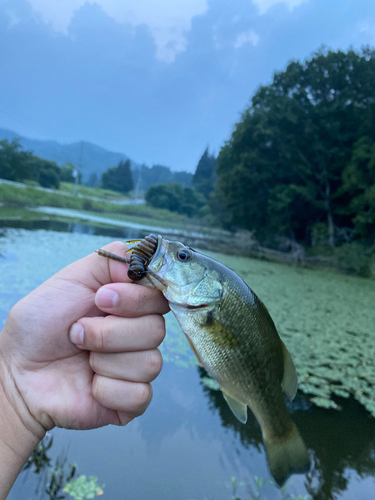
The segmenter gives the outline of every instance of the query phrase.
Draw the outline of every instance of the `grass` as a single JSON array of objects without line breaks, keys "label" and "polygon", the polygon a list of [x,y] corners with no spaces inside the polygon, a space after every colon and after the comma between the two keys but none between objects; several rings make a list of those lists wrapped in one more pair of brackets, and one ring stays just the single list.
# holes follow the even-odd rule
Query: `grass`
[{"label": "grass", "polygon": [[[130,199],[130,196],[126,196],[119,192],[107,189],[98,188],[90,187],[83,185],[77,185],[77,192],[79,195],[86,196],[94,197],[111,200],[126,200]],[[71,193],[74,193],[75,187],[74,183],[62,182],[60,184],[60,191]]]},{"label": "grass", "polygon": [[162,209],[156,209],[143,204],[134,205],[130,204],[124,205],[114,204],[104,201],[99,201],[60,194],[58,192],[52,193],[36,189],[30,186],[24,188],[6,184],[0,184],[0,203],[13,208],[32,208],[40,206],[45,206],[84,211],[93,214],[106,214],[107,217],[117,220],[129,220],[129,216],[136,218],[138,223],[146,223],[150,224],[150,220],[157,222],[160,225],[178,225],[180,228],[186,220],[185,216]]}]

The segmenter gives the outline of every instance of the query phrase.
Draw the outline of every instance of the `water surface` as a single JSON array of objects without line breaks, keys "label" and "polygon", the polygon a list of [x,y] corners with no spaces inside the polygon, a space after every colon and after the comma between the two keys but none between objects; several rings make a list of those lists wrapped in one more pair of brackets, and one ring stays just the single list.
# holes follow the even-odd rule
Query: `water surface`
[{"label": "water surface", "polygon": [[[145,414],[124,428],[108,427],[92,431],[70,431],[59,429],[53,431],[54,443],[50,452],[52,459],[64,452],[70,462],[77,462],[80,474],[96,475],[105,486],[103,498],[114,500],[128,498],[134,500],[156,499],[171,500],[228,500],[232,498],[231,477],[237,478],[237,494],[242,500],[251,498],[249,491],[256,492],[254,477],[269,479],[259,426],[251,414],[246,425],[240,424],[234,417],[218,391],[209,388],[202,381],[206,376],[204,370],[196,365],[195,357],[172,315],[167,314],[167,337],[161,348],[164,359],[164,366],[161,374],[153,384],[154,394],[153,401]],[[290,409],[312,455],[314,470],[307,476],[295,476],[290,479],[284,498],[300,494],[317,500],[340,499],[375,499],[375,421],[357,401],[336,398],[342,411],[326,410],[313,405],[305,395],[299,394]],[[4,322],[9,310],[15,302],[63,267],[115,239],[134,239],[145,235],[141,229],[104,227],[59,221],[35,220],[26,222],[8,219],[0,221],[0,325]],[[286,276],[297,271],[292,268],[246,259],[246,275],[255,285],[268,280],[270,291],[274,286],[272,275],[279,272]],[[9,496],[10,500],[46,498],[41,492],[35,493],[39,478],[31,472],[22,473]],[[261,499],[277,500],[282,498],[281,492],[271,485],[265,485],[261,491]],[[300,287],[299,294],[309,294],[308,284]],[[268,306],[267,297],[262,296]]]}]

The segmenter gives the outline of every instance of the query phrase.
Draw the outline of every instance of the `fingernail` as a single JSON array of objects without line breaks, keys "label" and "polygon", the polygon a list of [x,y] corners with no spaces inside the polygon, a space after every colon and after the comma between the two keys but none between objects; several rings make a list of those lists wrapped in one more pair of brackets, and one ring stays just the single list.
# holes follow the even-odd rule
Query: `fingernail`
[{"label": "fingernail", "polygon": [[96,305],[100,308],[110,308],[115,306],[118,300],[118,295],[114,290],[107,288],[100,288],[96,294]]},{"label": "fingernail", "polygon": [[71,328],[70,331],[70,341],[74,344],[78,345],[82,345],[84,341],[84,329],[82,325],[78,323],[74,323]]}]

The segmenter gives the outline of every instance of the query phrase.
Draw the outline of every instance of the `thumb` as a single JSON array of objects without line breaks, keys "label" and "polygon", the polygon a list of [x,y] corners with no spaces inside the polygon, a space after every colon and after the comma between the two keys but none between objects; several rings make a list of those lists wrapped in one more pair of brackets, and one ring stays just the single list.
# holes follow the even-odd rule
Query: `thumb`
[{"label": "thumb", "polygon": [[[122,282],[129,283],[133,281],[128,278],[127,272],[128,270],[128,264],[103,257],[96,253],[92,253],[68,266],[55,275],[54,277],[61,279],[66,279],[70,281],[75,281],[81,285],[86,287],[96,292],[102,285],[118,282]],[[128,258],[126,254],[127,246],[119,240],[102,247],[106,251],[112,253],[121,257]]]}]

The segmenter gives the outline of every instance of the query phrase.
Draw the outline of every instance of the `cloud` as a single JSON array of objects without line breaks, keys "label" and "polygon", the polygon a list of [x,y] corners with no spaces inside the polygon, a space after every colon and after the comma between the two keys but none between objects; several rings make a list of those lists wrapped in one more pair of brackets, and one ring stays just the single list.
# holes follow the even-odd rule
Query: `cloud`
[{"label": "cloud", "polygon": [[234,43],[234,48],[238,49],[242,47],[245,43],[250,43],[255,46],[258,44],[260,38],[258,34],[253,30],[248,30],[250,31],[240,33],[237,37]]},{"label": "cloud", "polygon": [[288,9],[292,9],[309,0],[252,0],[252,2],[258,6],[260,14],[265,14],[273,5],[282,3],[287,5]]},{"label": "cloud", "polygon": [[135,27],[143,24],[147,25],[155,41],[157,49],[156,56],[160,61],[173,62],[177,54],[186,49],[186,32],[191,28],[191,21],[193,17],[204,13],[207,9],[206,0],[164,0],[160,3],[153,0],[142,0],[127,2],[116,0],[97,0],[93,2],[87,2],[87,0],[66,0],[58,3],[47,0],[27,0],[33,9],[41,16],[44,21],[49,24],[58,32],[68,34],[69,26],[75,11],[79,9],[86,3],[95,3],[99,5],[108,16],[123,24],[130,24]]},{"label": "cloud", "polygon": [[[357,0],[309,0],[294,9],[291,2],[262,3],[271,7],[263,14],[251,0],[207,0],[208,10],[199,16],[193,14],[204,8],[203,0],[190,0],[185,13],[176,0],[174,7],[163,1],[153,7],[144,0],[140,8],[121,1],[100,0],[79,6],[84,0],[63,0],[53,3],[48,0],[0,0],[0,66],[2,70],[0,81],[0,125],[29,137],[71,141],[87,140],[111,150],[123,152],[138,162],[166,164],[177,170],[184,168],[192,172],[208,143],[217,153],[259,84],[270,83],[274,70],[283,70],[290,59],[303,59],[323,44],[335,49],[357,48],[374,40],[375,0],[361,0],[361,10]],[[44,9],[44,23],[36,10]],[[173,29],[173,14],[177,20]]]},{"label": "cloud", "polygon": [[367,43],[371,44],[375,44],[375,15],[371,20],[369,19],[366,20],[359,23],[358,23],[357,27],[357,31],[361,38],[363,37],[367,38]]}]

